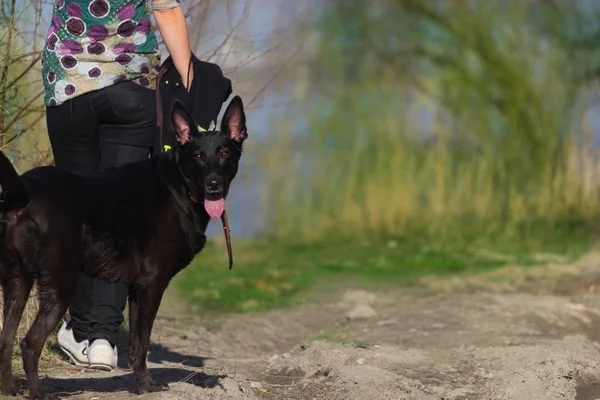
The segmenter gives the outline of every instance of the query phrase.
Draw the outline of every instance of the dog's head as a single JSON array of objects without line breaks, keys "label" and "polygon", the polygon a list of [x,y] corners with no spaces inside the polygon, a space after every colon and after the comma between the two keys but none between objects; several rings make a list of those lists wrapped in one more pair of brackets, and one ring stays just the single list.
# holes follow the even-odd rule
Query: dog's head
[{"label": "dog's head", "polygon": [[186,110],[179,102],[175,102],[172,108],[171,118],[175,136],[175,145],[173,149],[175,153],[176,161],[188,188],[197,199],[203,202],[208,215],[212,218],[219,218],[224,211],[224,201],[227,196],[231,182],[237,174],[239,161],[241,157],[243,141],[247,138],[246,119],[242,101],[239,96],[235,96],[226,109],[219,131],[201,131]]}]

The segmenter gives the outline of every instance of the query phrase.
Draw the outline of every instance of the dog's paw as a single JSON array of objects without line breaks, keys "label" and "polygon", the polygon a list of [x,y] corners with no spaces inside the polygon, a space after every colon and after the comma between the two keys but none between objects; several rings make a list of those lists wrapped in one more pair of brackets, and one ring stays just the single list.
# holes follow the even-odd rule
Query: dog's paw
[{"label": "dog's paw", "polygon": [[165,391],[169,390],[170,389],[168,384],[165,382],[152,380],[150,383],[151,389],[152,392]]},{"label": "dog's paw", "polygon": [[59,397],[57,395],[40,391],[39,391],[35,393],[30,393],[30,397],[28,397],[32,400],[58,400]]},{"label": "dog's paw", "polygon": [[150,393],[155,392],[165,391],[169,390],[169,385],[165,382],[153,380],[151,380],[145,385],[140,386],[140,394]]},{"label": "dog's paw", "polygon": [[14,396],[18,392],[13,385],[7,385],[9,386],[3,385],[2,386],[0,392],[3,396]]},{"label": "dog's paw", "polygon": [[2,382],[0,391],[2,395],[7,396],[15,396],[19,393],[21,389],[21,385],[10,380],[11,381],[4,381]]}]

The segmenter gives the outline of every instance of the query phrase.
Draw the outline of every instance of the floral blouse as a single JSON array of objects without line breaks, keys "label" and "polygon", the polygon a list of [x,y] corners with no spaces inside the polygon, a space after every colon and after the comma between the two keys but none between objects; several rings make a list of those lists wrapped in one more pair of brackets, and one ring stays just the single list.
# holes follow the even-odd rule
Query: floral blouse
[{"label": "floral blouse", "polygon": [[[52,19],[42,56],[42,71],[45,94],[45,105],[50,107],[59,105],[72,98],[126,80],[132,80],[141,85],[154,89],[160,58],[156,37],[151,29],[150,14],[147,0],[56,0],[53,10]],[[153,0],[151,8],[155,10],[169,9],[180,6],[180,0]]]}]

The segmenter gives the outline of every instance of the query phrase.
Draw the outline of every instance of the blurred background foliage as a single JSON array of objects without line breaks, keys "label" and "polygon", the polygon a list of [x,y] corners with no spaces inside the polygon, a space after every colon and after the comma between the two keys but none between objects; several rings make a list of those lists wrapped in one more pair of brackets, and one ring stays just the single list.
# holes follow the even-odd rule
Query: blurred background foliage
[{"label": "blurred background foliage", "polygon": [[[285,235],[292,233],[314,239],[341,233],[360,238],[391,235],[423,235],[440,239],[459,239],[501,234],[531,234],[533,230],[593,226],[598,215],[596,135],[591,119],[597,119],[596,92],[598,66],[598,4],[560,1],[390,1],[326,1],[313,15],[314,49],[305,71],[312,98],[304,109],[309,127],[301,141],[289,142],[278,164],[283,167],[268,187],[274,192],[277,233]],[[304,155],[297,164],[281,162],[297,151]]]}]

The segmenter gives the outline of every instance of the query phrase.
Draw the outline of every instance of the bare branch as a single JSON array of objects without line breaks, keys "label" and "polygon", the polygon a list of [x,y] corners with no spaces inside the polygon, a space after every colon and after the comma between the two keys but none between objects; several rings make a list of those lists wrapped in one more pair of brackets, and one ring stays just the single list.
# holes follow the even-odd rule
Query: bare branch
[{"label": "bare branch", "polygon": [[[9,68],[8,67],[8,60],[12,51],[12,39],[14,27],[16,4],[16,0],[11,0],[10,18],[9,22],[7,35],[8,37],[6,46],[5,57],[5,64],[2,69],[2,74],[0,78],[0,87],[2,90],[0,93],[0,132],[5,132],[5,108],[6,110],[5,102],[6,98],[5,93],[5,87],[8,77]],[[2,146],[4,137],[0,136],[0,146]]]},{"label": "bare branch", "polygon": [[3,135],[7,133],[26,113],[26,109],[29,107],[44,94],[44,90],[39,91],[37,95],[33,96],[28,103],[27,103],[19,110],[17,114],[11,122],[1,131],[0,132],[0,139],[1,141]]},{"label": "bare branch", "polygon": [[32,52],[27,52],[14,57],[9,58],[9,66],[20,61],[29,57],[35,57],[41,54],[40,51],[30,51]]},{"label": "bare branch", "polygon": [[[209,57],[208,55],[207,61],[211,60],[216,56],[217,52],[223,48],[229,41],[234,33],[238,30],[242,23],[248,15],[249,8],[248,10],[248,3],[246,3],[242,15],[236,24],[232,27],[230,31],[226,36],[221,43],[213,52]],[[228,14],[230,11],[228,2],[228,4]]]},{"label": "bare branch", "polygon": [[29,71],[35,67],[40,59],[41,59],[41,53],[39,53],[30,63],[27,67],[23,69],[22,73],[19,75],[8,84],[4,85],[0,85],[1,89],[0,92],[0,96],[2,96],[5,92],[9,90],[13,87],[24,77],[29,73]]},{"label": "bare branch", "polygon": [[256,101],[258,97],[264,93],[268,86],[276,80],[291,60],[298,55],[303,48],[307,41],[307,37],[292,54],[288,59],[284,61],[270,79],[265,83],[261,89],[259,89],[257,93],[247,104],[248,107],[252,105]]}]

